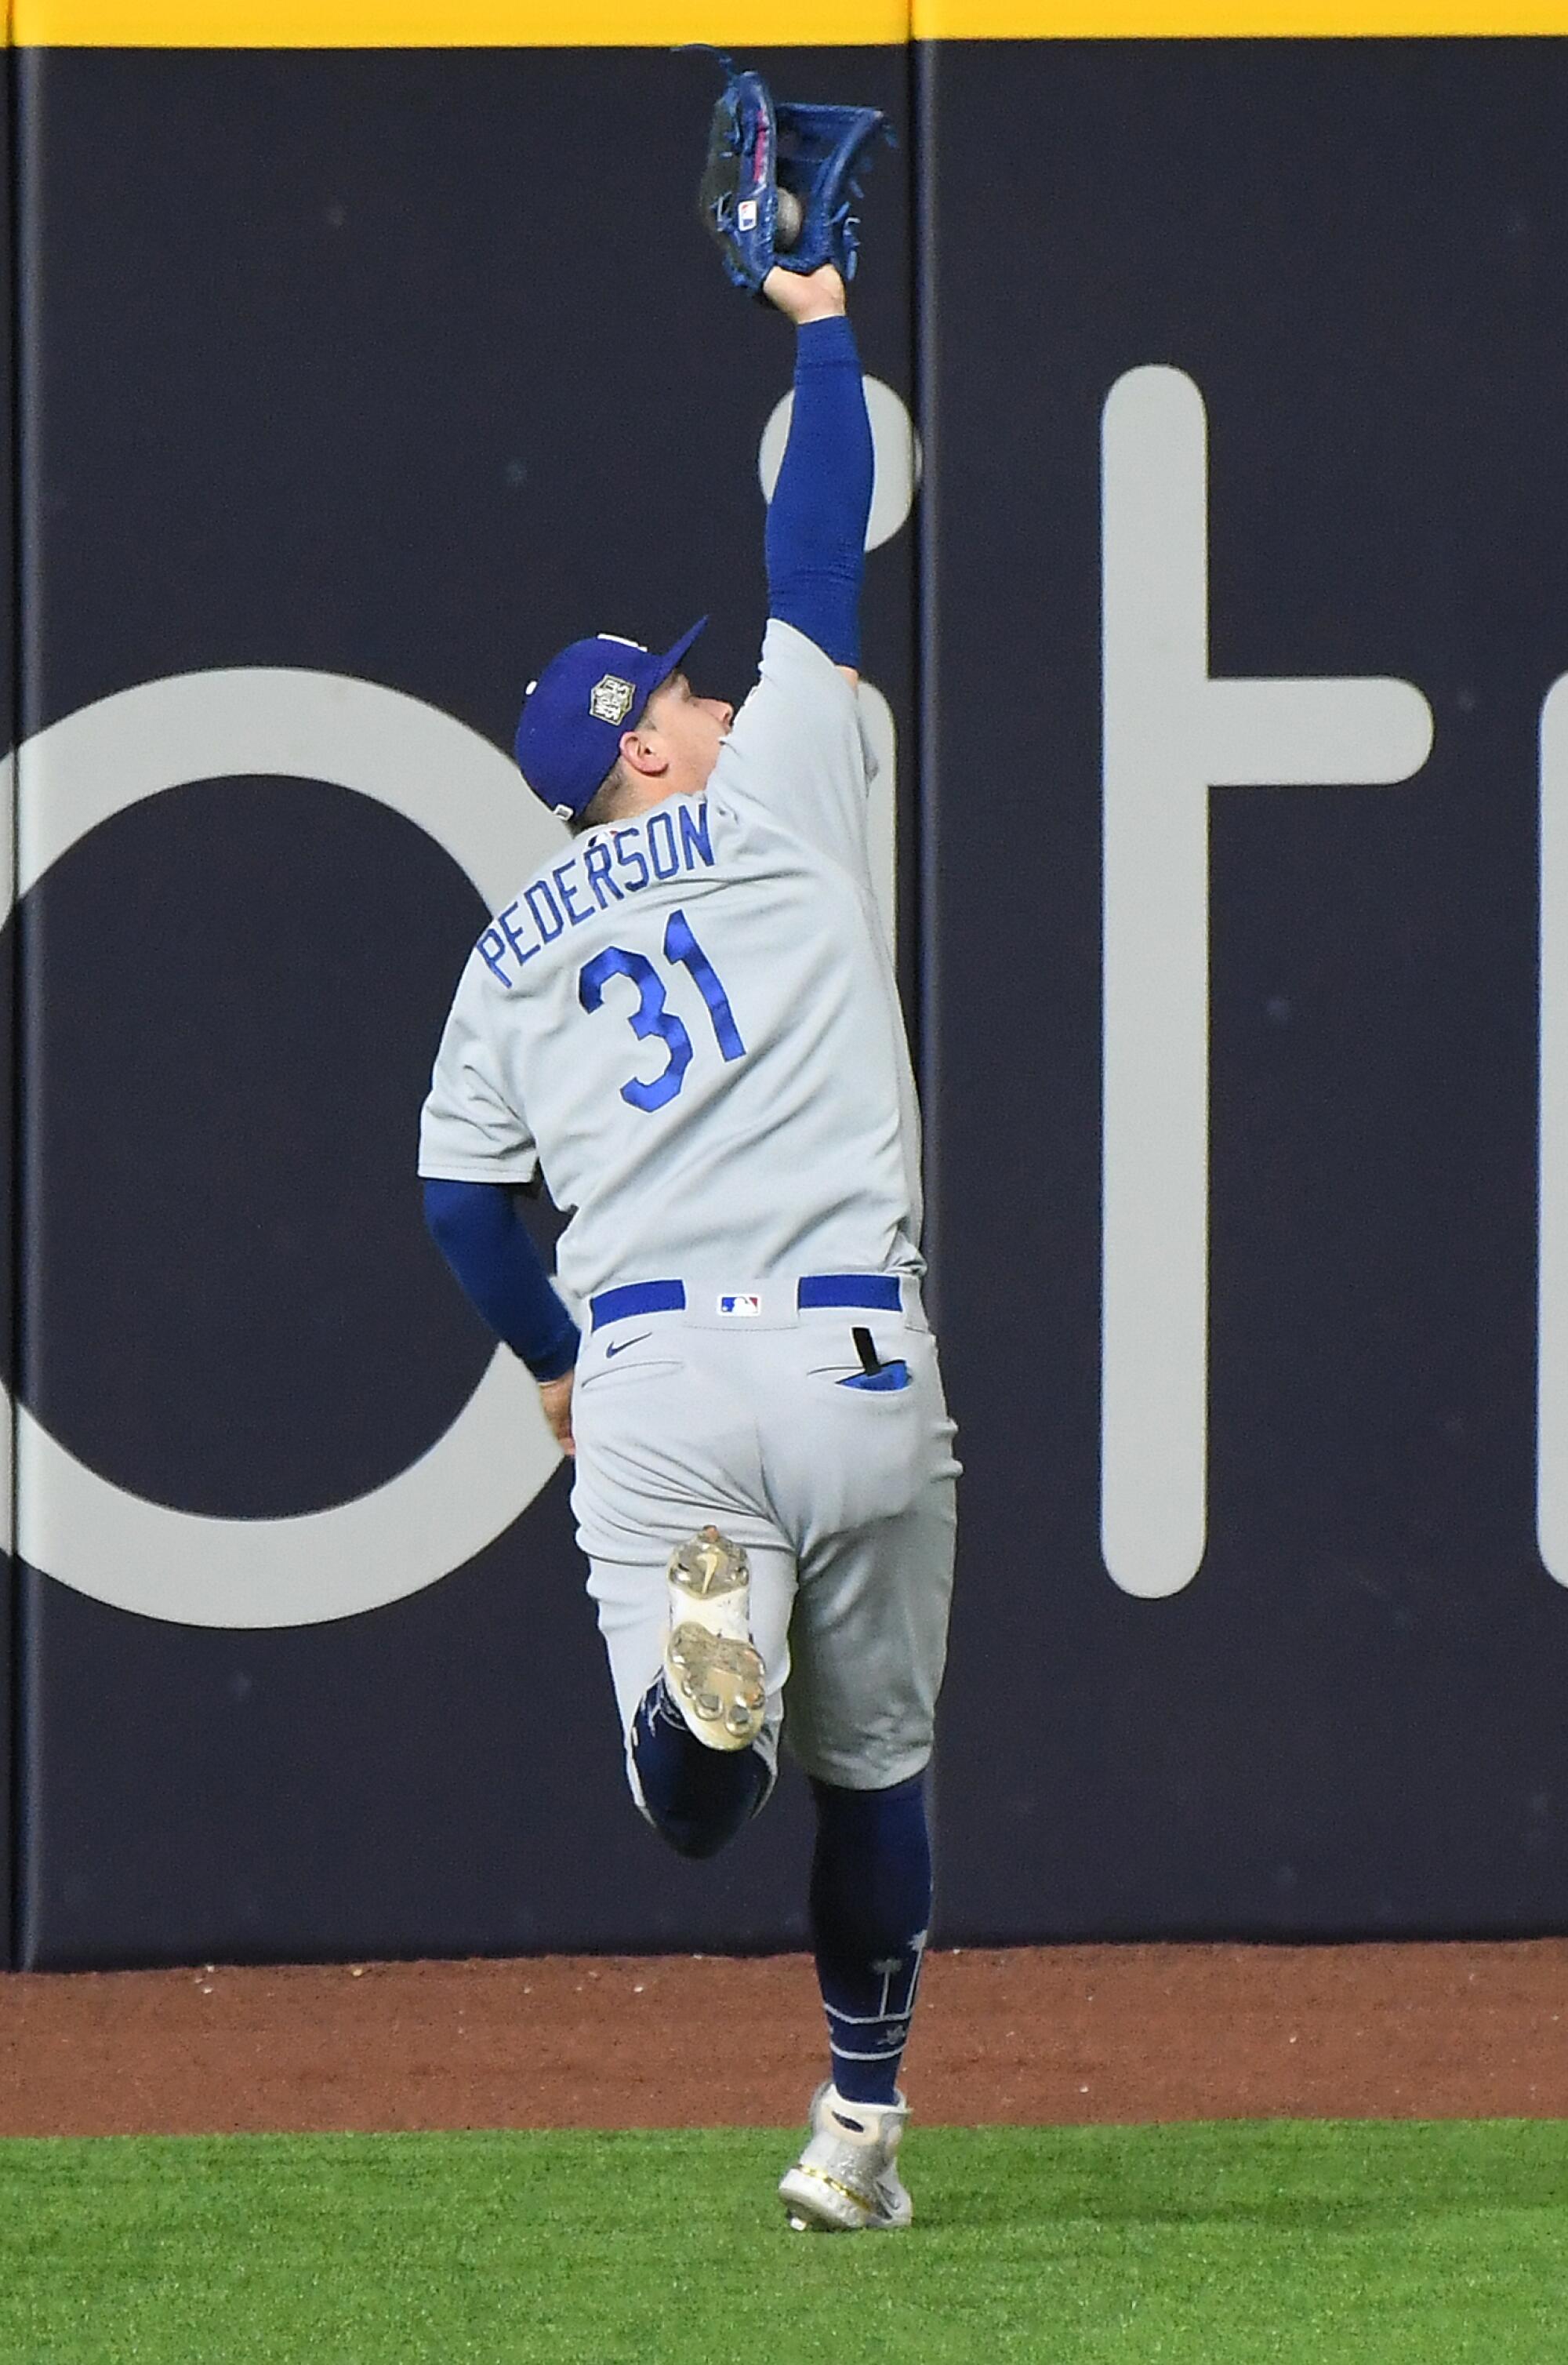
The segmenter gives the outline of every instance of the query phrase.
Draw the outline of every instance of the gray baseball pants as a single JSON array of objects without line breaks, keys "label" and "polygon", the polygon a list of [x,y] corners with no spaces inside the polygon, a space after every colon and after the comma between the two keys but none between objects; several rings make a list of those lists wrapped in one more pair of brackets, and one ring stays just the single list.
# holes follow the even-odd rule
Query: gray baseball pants
[{"label": "gray baseball pants", "polygon": [[[954,1558],[956,1458],[934,1342],[907,1279],[902,1312],[797,1306],[795,1282],[750,1283],[738,1292],[689,1285],[685,1310],[626,1314],[589,1331],[579,1354],[572,1407],[577,1457],[572,1501],[624,1732],[660,1668],[667,1616],[666,1566],[672,1550],[710,1521],[746,1550],[750,1561],[752,1632],[766,1666],[769,1716],[758,1747],[775,1762],[780,1730],[807,1774],[848,1789],[884,1789],[918,1773],[930,1758],[934,1710],[944,1666]],[[881,1362],[906,1367],[907,1385],[868,1388],[852,1332],[868,1331]],[[722,1299],[757,1308],[739,1315],[717,1311]],[[642,1803],[629,1750],[628,1778]]]}]

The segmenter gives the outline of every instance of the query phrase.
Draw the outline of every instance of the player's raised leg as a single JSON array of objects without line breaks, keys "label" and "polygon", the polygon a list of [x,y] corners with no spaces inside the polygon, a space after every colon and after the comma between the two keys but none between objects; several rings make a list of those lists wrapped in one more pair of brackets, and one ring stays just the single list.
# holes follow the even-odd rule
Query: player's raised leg
[{"label": "player's raised leg", "polygon": [[[722,1848],[767,1799],[776,1776],[784,1684],[789,1672],[788,1628],[796,1588],[793,1558],[780,1543],[751,1543],[741,1556],[748,1577],[743,1591],[694,1599],[669,1568],[700,1541],[695,1528],[683,1545],[670,1549],[650,1536],[644,1558],[610,1556],[598,1538],[591,1557],[589,1582],[626,1738],[628,1780],[635,1804],[663,1839],[681,1855],[705,1858]],[[725,1642],[737,1667],[715,1671],[691,1629],[700,1617],[712,1643]],[[682,1689],[677,1657],[697,1673],[690,1698]],[[722,1613],[730,1633],[714,1637],[705,1620]],[[737,1736],[725,1724],[732,1712],[745,1729]]]},{"label": "player's raised leg", "polygon": [[590,1331],[578,1358],[575,1419],[578,1447],[572,1501],[626,1741],[628,1779],[635,1802],[663,1838],[684,1855],[710,1856],[725,1844],[766,1799],[774,1780],[796,1586],[795,1556],[766,1513],[753,1413],[730,1368],[731,1343],[689,1330],[678,1313],[640,1329],[613,1320]]},{"label": "player's raised leg", "polygon": [[666,1577],[668,1608],[660,1670],[643,1695],[630,1726],[630,1762],[644,1811],[661,1836],[685,1856],[704,1857],[718,1853],[764,1803],[774,1780],[777,1731],[770,1749],[760,1748],[767,1720],[767,1674],[750,1624],[750,1563],[746,1552],[710,1523],[671,1552]]}]

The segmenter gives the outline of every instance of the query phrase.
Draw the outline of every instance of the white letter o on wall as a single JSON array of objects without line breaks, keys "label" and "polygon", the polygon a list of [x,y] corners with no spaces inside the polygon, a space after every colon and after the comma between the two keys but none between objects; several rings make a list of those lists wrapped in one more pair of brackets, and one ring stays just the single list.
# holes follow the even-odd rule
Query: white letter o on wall
[{"label": "white letter o on wall", "polygon": [[[285,1519],[225,1519],[188,1512],[137,1496],[84,1465],[18,1405],[15,1406],[17,1550],[25,1562],[79,1592],[129,1611],[168,1621],[214,1628],[270,1628],[322,1622],[363,1613],[425,1588],[477,1554],[509,1528],[536,1496],[560,1460],[529,1374],[509,1350],[498,1347],[474,1394],[451,1427],[415,1463],[372,1492],[326,1509]],[[510,759],[462,723],[403,693],[351,678],[287,668],[245,668],[177,675],[114,694],[46,728],[6,761],[0,793],[17,797],[17,878],[6,886],[0,918],[84,835],[129,807],[185,782],[238,775],[287,776],[330,782],[371,797],[420,827],[466,874],[489,911],[501,907],[514,885],[566,838],[564,830],[522,788]],[[0,1487],[0,1521],[8,1526],[13,1487]],[[11,1402],[0,1388],[0,1411],[8,1441]]]}]

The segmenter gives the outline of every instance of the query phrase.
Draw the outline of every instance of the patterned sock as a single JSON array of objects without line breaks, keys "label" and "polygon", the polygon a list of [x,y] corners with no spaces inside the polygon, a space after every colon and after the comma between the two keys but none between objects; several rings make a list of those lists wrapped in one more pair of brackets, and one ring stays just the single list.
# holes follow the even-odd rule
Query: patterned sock
[{"label": "patterned sock", "polygon": [[772,1781],[770,1765],[755,1745],[744,1751],[723,1752],[706,1747],[691,1732],[670,1696],[663,1671],[640,1701],[632,1728],[632,1753],[648,1814],[661,1835],[682,1855],[700,1858],[716,1855],[735,1834],[765,1801]]},{"label": "patterned sock", "polygon": [[812,1780],[818,1819],[810,1900],[817,1973],[828,2022],[834,2085],[845,2099],[874,2105],[894,2101],[902,2055],[908,2034],[930,1917],[933,1878],[922,1776],[885,1790],[857,1792]]}]

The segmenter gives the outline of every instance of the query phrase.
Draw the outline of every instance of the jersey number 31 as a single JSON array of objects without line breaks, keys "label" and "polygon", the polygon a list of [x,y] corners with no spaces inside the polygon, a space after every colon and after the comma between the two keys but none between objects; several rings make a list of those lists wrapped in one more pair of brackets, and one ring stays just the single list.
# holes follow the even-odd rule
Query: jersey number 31
[{"label": "jersey number 31", "polygon": [[[694,1052],[689,1034],[678,1016],[667,1008],[665,986],[652,960],[641,952],[610,946],[583,966],[577,989],[583,1009],[590,1014],[599,1008],[608,981],[623,975],[639,989],[637,1008],[627,1014],[633,1034],[640,1038],[656,1036],[663,1039],[669,1054],[665,1069],[649,1083],[633,1078],[621,1087],[622,1097],[634,1107],[651,1113],[678,1096]],[[709,1010],[719,1048],[726,1062],[743,1058],[745,1049],[721,981],[691,931],[682,910],[671,911],[665,932],[663,949],[666,960],[689,970]]]}]

